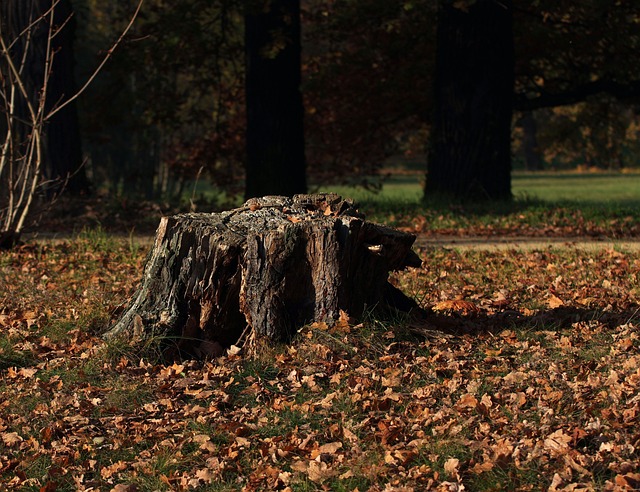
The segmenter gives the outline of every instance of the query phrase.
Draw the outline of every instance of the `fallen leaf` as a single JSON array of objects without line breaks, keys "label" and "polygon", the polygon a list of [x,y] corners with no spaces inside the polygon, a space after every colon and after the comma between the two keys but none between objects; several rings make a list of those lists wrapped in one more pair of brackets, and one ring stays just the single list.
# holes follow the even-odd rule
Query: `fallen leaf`
[{"label": "fallen leaf", "polygon": [[321,483],[330,478],[337,475],[337,471],[331,468],[325,463],[321,461],[310,461],[307,472],[309,479],[317,483]]},{"label": "fallen leaf", "polygon": [[448,458],[444,465],[444,469],[447,474],[451,476],[453,475],[457,475],[458,471],[459,463],[459,459],[455,458]]},{"label": "fallen leaf", "polygon": [[4,443],[7,447],[11,447],[16,444],[23,441],[23,438],[16,432],[10,432],[8,433],[4,433],[0,435],[1,438]]},{"label": "fallen leaf", "polygon": [[127,464],[123,461],[119,461],[109,466],[103,467],[100,471],[101,477],[106,480],[110,478],[117,473],[127,468]]},{"label": "fallen leaf", "polygon": [[549,307],[549,308],[553,309],[564,306],[565,304],[561,299],[554,294],[550,294],[547,303]]},{"label": "fallen leaf", "polygon": [[456,409],[476,408],[478,404],[478,400],[474,396],[470,394],[465,394],[460,398],[456,404]]},{"label": "fallen leaf", "polygon": [[330,442],[332,443],[327,443],[319,447],[318,450],[320,453],[324,453],[333,454],[343,446],[341,442]]},{"label": "fallen leaf", "polygon": [[640,490],[640,473],[630,473],[625,475],[616,475],[614,481],[617,486],[622,487],[626,490],[634,491]]},{"label": "fallen leaf", "polygon": [[440,302],[433,306],[433,310],[437,312],[450,313],[456,312],[462,314],[466,316],[479,313],[480,309],[472,302],[464,300],[446,300]]},{"label": "fallen leaf", "polygon": [[547,437],[544,441],[544,448],[549,451],[552,457],[558,457],[563,455],[567,453],[570,449],[569,444],[572,440],[571,436],[567,435],[561,429],[556,431]]}]

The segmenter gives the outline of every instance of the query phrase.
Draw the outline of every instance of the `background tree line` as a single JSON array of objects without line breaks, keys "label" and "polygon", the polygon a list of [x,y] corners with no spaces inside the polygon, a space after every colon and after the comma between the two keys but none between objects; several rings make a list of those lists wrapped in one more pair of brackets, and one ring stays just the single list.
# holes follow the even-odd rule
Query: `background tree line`
[{"label": "background tree line", "polygon": [[[303,186],[336,182],[358,182],[373,187],[389,155],[426,155],[426,193],[509,199],[512,164],[532,169],[585,165],[616,169],[637,164],[637,97],[640,92],[640,7],[633,1],[459,0],[271,0],[236,2],[228,0],[147,0],[126,42],[78,103],[80,138],[69,132],[77,146],[62,151],[73,178],[73,192],[90,191],[90,186],[113,193],[150,198],[182,196],[195,179],[208,182],[223,195],[243,192],[247,158],[259,143],[247,133],[246,95],[258,89],[249,85],[247,67],[252,66],[260,75],[280,73],[268,89],[276,106],[264,110],[274,112],[299,83],[304,104],[304,136],[298,127],[281,134],[282,146],[293,145],[303,173],[297,179]],[[127,23],[137,2],[101,2],[94,0],[66,0],[59,5],[74,9],[75,79],[84,79]],[[300,75],[270,64],[260,67],[256,60],[274,60],[297,42],[301,44]],[[265,176],[258,167],[252,171],[259,182],[291,179]],[[86,165],[76,166],[80,148]],[[251,43],[255,49],[253,64],[248,63]],[[299,15],[301,30],[290,24]]]}]

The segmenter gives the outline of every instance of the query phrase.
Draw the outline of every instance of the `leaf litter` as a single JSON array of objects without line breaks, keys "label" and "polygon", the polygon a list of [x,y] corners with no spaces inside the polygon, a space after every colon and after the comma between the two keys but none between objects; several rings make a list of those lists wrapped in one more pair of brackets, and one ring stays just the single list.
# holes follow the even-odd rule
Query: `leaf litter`
[{"label": "leaf litter", "polygon": [[135,289],[145,253],[120,244],[98,248],[81,241],[50,246],[28,246],[0,255],[0,484],[6,490],[347,490],[351,491],[418,490],[637,490],[640,484],[640,349],[638,309],[640,262],[636,255],[614,250],[589,253],[565,250],[483,252],[423,249],[424,266],[395,276],[393,282],[414,296],[429,314],[423,318],[369,314],[357,325],[345,315],[334,327],[319,323],[303,328],[291,346],[265,347],[252,357],[235,350],[216,360],[164,363],[103,345],[98,336]]}]

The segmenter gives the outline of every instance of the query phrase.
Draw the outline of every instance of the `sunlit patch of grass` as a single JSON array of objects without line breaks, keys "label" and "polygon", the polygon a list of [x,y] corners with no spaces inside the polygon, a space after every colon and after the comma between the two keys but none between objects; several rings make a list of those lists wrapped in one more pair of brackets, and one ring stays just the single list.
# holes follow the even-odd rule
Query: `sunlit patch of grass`
[{"label": "sunlit patch of grass", "polygon": [[636,211],[640,205],[640,174],[516,173],[512,177],[514,200],[510,202],[457,203],[437,198],[423,199],[421,180],[416,177],[398,176],[383,185],[381,192],[368,191],[360,188],[342,186],[323,188],[323,191],[333,191],[356,200],[369,220],[400,226],[449,233],[467,230],[476,234],[494,231],[527,231],[547,229],[554,226],[566,229],[564,234],[583,233],[588,229],[599,230],[612,237],[623,237],[633,230],[637,236],[639,224]]},{"label": "sunlit patch of grass", "polygon": [[114,238],[114,236],[103,229],[101,225],[97,225],[96,227],[89,228],[85,227],[78,234],[76,240],[76,244],[80,251],[85,252],[83,253],[96,251],[107,252],[119,249],[119,244]]}]

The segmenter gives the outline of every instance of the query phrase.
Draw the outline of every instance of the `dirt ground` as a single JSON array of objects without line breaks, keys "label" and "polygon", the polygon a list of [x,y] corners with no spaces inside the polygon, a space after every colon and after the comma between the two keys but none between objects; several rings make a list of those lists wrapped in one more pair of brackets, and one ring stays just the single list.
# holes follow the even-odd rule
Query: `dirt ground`
[{"label": "dirt ground", "polygon": [[418,249],[433,247],[439,247],[462,250],[484,250],[488,251],[503,250],[535,250],[551,248],[573,248],[588,251],[598,251],[612,249],[616,249],[635,252],[640,251],[640,240],[629,239],[615,240],[605,239],[601,240],[585,237],[554,237],[550,238],[532,237],[518,237],[492,238],[473,236],[454,236],[418,235],[414,247]]},{"label": "dirt ground", "polygon": [[[524,251],[569,248],[593,252],[608,250],[616,250],[636,252],[640,251],[640,239],[622,239],[618,240],[604,239],[596,239],[588,237],[531,237],[521,236],[495,237],[418,234],[413,248],[417,250],[428,248],[442,248],[460,250],[491,251],[517,250]],[[35,241],[45,243],[58,243],[68,241],[77,236],[63,232],[42,232],[23,235],[23,241],[28,242]],[[154,237],[153,233],[135,234],[127,234],[109,233],[110,237],[129,242],[139,246],[151,246]]]}]

